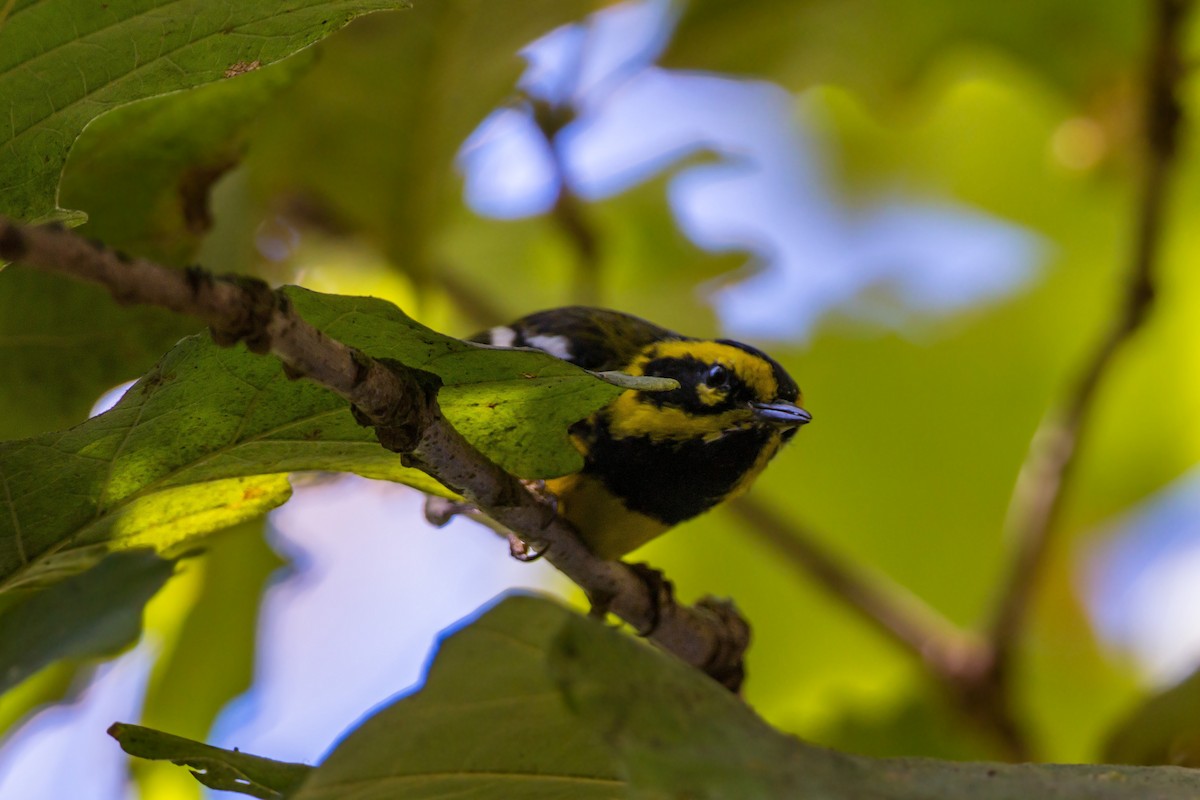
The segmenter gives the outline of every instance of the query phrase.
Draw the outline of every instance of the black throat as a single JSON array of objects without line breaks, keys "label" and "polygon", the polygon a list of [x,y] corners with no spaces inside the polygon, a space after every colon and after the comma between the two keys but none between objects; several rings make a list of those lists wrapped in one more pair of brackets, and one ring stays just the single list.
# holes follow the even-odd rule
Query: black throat
[{"label": "black throat", "polygon": [[672,525],[700,514],[723,500],[753,465],[771,436],[770,429],[758,428],[732,431],[711,442],[694,439],[678,441],[653,441],[647,436],[613,438],[603,417],[598,424],[580,422],[574,431],[589,443],[583,472],[597,478],[630,509]]}]

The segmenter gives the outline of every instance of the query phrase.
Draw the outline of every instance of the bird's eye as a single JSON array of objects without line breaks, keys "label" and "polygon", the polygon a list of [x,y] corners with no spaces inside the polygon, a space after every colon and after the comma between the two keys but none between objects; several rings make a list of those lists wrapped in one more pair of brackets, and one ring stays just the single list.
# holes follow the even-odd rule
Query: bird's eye
[{"label": "bird's eye", "polygon": [[708,370],[705,376],[705,383],[712,388],[725,388],[731,384],[733,376],[732,370],[721,364],[714,364]]}]

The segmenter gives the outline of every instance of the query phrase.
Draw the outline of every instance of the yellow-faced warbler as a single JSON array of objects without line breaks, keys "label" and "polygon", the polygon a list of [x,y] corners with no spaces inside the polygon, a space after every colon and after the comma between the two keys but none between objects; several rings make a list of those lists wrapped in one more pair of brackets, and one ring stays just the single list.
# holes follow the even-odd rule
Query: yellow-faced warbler
[{"label": "yellow-faced warbler", "polygon": [[585,458],[582,471],[545,482],[557,499],[559,513],[572,523],[590,549],[601,558],[618,558],[674,526],[744,492],[780,448],[812,416],[798,405],[801,395],[795,382],[778,363],[754,347],[730,340],[703,340],[680,335],[628,314],[602,309],[574,306],[543,311],[475,336],[474,341],[505,347],[534,347],[592,371],[618,370],[629,374],[673,378],[680,384],[675,390],[650,392],[628,390],[570,430],[572,441]]}]

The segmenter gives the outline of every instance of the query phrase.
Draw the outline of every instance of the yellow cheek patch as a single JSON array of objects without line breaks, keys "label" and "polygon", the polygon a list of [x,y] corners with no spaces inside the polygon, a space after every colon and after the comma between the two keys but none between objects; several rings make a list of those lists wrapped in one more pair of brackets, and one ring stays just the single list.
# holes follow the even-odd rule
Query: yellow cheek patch
[{"label": "yellow cheek patch", "polygon": [[646,436],[655,441],[668,440],[683,440],[708,437],[718,438],[723,432],[750,427],[753,423],[753,413],[748,409],[736,409],[719,414],[693,414],[677,408],[663,407],[639,401],[634,390],[630,390],[621,395],[609,406],[610,432],[617,439]]},{"label": "yellow cheek patch", "polygon": [[719,404],[724,401],[727,395],[727,391],[715,389],[704,384],[701,384],[696,387],[696,392],[701,403],[707,406],[714,406]]},{"label": "yellow cheek patch", "polygon": [[[764,401],[775,400],[779,389],[772,366],[769,362],[744,350],[714,341],[666,341],[657,343],[648,348],[624,371],[637,375],[643,374],[645,364],[659,358],[692,358],[710,364],[721,364],[733,369],[742,382],[746,384],[758,398]],[[709,402],[701,391],[701,401],[714,406],[719,400]]]}]

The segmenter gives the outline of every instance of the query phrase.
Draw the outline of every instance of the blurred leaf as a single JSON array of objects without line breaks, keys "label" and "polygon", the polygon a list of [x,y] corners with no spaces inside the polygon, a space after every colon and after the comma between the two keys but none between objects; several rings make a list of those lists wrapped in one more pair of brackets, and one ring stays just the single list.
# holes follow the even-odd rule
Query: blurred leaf
[{"label": "blurred leaf", "polygon": [[209,206],[209,192],[215,182],[240,162],[247,145],[246,130],[282,91],[312,66],[316,51],[310,48],[273,65],[193,89],[130,103],[96,118],[79,138],[69,156],[62,177],[60,192],[62,202],[89,215],[81,233],[140,256],[177,266],[187,265],[213,223]]},{"label": "blurred leaf", "polygon": [[101,4],[77,0],[17,0],[0,26],[0,108],[8,107],[9,130],[0,135],[0,197],[1,213],[28,221],[52,218],[80,220],[82,215],[57,208],[58,181],[69,150],[86,124],[102,113],[124,103],[219,80],[280,59],[308,45],[367,11],[398,7],[396,0],[294,0],[286,3],[189,0],[182,2],[117,0]]},{"label": "blurred leaf", "polygon": [[55,661],[113,654],[136,641],[141,632],[142,611],[146,603],[174,573],[175,563],[142,549],[110,554],[91,569],[21,599],[6,608],[0,616],[0,693],[4,692]]},{"label": "blurred leaf", "polygon": [[131,755],[146,759],[167,760],[190,769],[195,778],[209,788],[235,792],[265,799],[291,797],[312,770],[310,766],[273,760],[213,747],[202,743],[132,724],[114,723],[108,730],[109,735],[118,741],[123,750]]},{"label": "blurred leaf", "polygon": [[619,769],[595,733],[578,724],[547,676],[547,656],[571,612],[547,600],[518,596],[505,599],[468,626],[444,637],[421,690],[380,710],[347,735],[297,793],[297,800],[419,799],[458,796],[528,800],[570,797],[579,800],[624,798],[628,794]]},{"label": "blurred leaf", "polygon": [[398,267],[423,281],[438,267],[429,255],[459,191],[452,164],[464,140],[495,107],[514,94],[522,66],[518,51],[555,27],[581,17],[596,4],[585,0],[522,0],[506,3],[501,11],[482,0],[441,0],[417,3],[409,14],[376,16],[362,21],[322,47],[322,63],[286,94],[261,123],[248,160],[250,178],[260,196],[307,194],[327,206],[344,227],[375,240]]},{"label": "blurred leaf", "polygon": [[260,601],[267,584],[284,562],[268,545],[264,536],[265,518],[259,518],[224,531],[206,540],[203,554],[189,561],[191,568],[203,570],[198,596],[177,632],[175,645],[158,659],[144,703],[141,722],[149,727],[168,729],[190,738],[203,738],[225,703],[251,687]]},{"label": "blurred leaf", "polygon": [[1174,686],[1151,697],[1124,719],[1112,732],[1105,746],[1103,758],[1114,763],[1151,765],[1166,764],[1189,767],[1200,767],[1200,669]]},{"label": "blurred leaf", "polygon": [[[312,382],[288,380],[275,359],[252,355],[241,348],[218,348],[204,335],[183,340],[109,412],[67,431],[0,445],[0,574],[10,586],[76,571],[112,547],[148,546],[177,553],[190,538],[257,516],[286,500],[290,492],[284,472],[329,469],[402,482],[436,493],[447,492],[425,473],[401,466],[401,458],[379,446],[372,431],[357,424],[344,400]],[[469,440],[505,468],[527,478],[550,477],[579,469],[581,458],[567,437],[567,427],[618,395],[621,390],[540,351],[487,348],[441,335],[412,321],[391,304],[375,299],[321,295],[293,287],[287,293],[299,314],[333,337],[377,357],[387,357],[438,374],[445,383],[438,397],[444,414]]]},{"label": "blurred leaf", "polygon": [[[994,49],[1022,62],[1071,95],[1093,91],[1098,83],[1126,74],[1140,49],[1147,17],[1142,4],[1108,1],[1070,0],[1028,0],[1000,5],[979,5],[940,0],[915,5],[904,0],[818,0],[802,3],[774,0],[746,3],[727,3],[720,0],[689,0],[661,62],[669,68],[710,70],[772,78],[795,90],[821,83],[846,84],[875,100],[891,100],[914,84],[933,63],[958,48]],[[1062,48],[1063,37],[1070,37],[1072,48]]]},{"label": "blurred leaf", "polygon": [[865,755],[886,757],[918,754],[922,756],[959,761],[988,759],[998,754],[996,743],[989,740],[984,732],[966,723],[943,690],[923,679],[914,684],[898,703],[886,705],[880,702],[863,704],[859,707],[846,707],[815,739],[821,744],[838,750]]}]

